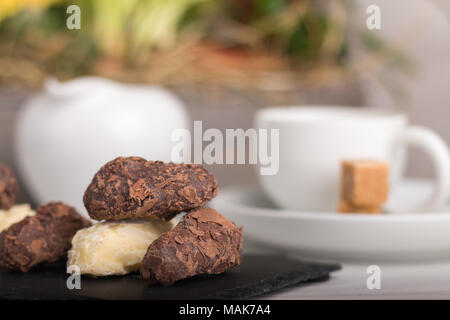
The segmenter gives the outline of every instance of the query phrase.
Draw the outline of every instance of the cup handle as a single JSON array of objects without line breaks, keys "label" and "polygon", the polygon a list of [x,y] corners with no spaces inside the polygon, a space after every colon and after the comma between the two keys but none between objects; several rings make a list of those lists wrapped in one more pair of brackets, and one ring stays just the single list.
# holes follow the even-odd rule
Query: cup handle
[{"label": "cup handle", "polygon": [[394,138],[393,145],[394,150],[400,147],[409,146],[417,147],[425,152],[431,160],[434,169],[435,181],[434,190],[430,197],[422,204],[416,208],[407,208],[392,204],[387,205],[387,210],[394,212],[428,211],[437,209],[444,205],[450,192],[450,157],[449,150],[444,140],[437,134],[431,130],[420,126],[411,126],[402,131]]}]

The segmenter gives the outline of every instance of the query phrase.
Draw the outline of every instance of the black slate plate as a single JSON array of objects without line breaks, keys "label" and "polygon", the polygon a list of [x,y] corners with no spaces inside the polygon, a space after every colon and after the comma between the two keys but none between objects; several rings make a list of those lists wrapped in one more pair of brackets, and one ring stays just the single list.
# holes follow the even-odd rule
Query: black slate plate
[{"label": "black slate plate", "polygon": [[172,287],[151,286],[137,274],[120,277],[111,277],[101,278],[81,277],[81,290],[68,290],[66,284],[68,276],[65,272],[65,266],[63,262],[39,267],[25,274],[0,270],[0,299],[128,299],[139,300],[172,299],[176,300],[193,299],[245,299],[255,297],[287,287],[307,282],[327,280],[330,272],[340,269],[339,265],[332,265],[305,263],[290,258],[279,256],[268,256],[248,255],[244,257],[242,265],[221,275],[207,276],[200,276],[178,282]]}]

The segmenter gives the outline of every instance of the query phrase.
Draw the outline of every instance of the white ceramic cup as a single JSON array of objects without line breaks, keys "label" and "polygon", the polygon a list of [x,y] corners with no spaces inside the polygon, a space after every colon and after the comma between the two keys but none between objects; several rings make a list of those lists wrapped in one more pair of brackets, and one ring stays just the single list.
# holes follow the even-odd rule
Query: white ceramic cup
[{"label": "white ceramic cup", "polygon": [[274,107],[260,110],[256,116],[256,127],[260,129],[279,129],[279,172],[275,175],[259,175],[262,188],[276,204],[285,209],[326,212],[335,211],[339,199],[340,171],[340,162],[346,159],[374,159],[389,162],[391,170],[391,187],[402,177],[405,164],[406,147],[411,146],[419,148],[427,154],[434,169],[435,188],[430,198],[418,207],[413,208],[406,203],[399,204],[391,201],[385,206],[389,212],[399,212],[437,209],[443,205],[449,193],[450,185],[450,159],[448,147],[442,138],[429,129],[423,127],[409,126],[406,115],[377,109],[349,107],[319,106],[298,107]]}]

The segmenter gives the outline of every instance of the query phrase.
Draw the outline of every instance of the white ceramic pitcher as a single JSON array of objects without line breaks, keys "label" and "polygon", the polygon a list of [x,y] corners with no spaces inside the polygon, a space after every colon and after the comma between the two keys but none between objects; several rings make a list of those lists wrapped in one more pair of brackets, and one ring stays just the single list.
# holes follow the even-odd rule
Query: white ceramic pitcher
[{"label": "white ceramic pitcher", "polygon": [[86,77],[62,83],[52,80],[46,83],[45,90],[28,101],[19,114],[15,134],[15,155],[20,173],[34,200],[40,204],[50,201],[63,201],[84,213],[85,211],[82,201],[83,193],[95,173],[102,165],[118,156],[141,156],[147,159],[169,161],[172,144],[170,138],[172,131],[178,128],[188,128],[189,120],[183,104],[168,90],[158,87],[127,85],[100,78]]}]

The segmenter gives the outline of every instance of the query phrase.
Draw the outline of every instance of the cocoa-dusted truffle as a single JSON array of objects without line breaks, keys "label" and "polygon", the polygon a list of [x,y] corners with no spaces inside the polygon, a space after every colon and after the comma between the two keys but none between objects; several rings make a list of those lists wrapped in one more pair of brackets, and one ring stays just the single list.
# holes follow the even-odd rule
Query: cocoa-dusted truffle
[{"label": "cocoa-dusted truffle", "polygon": [[158,161],[147,161],[143,158],[135,157],[124,158],[120,157],[104,165],[94,177],[84,195],[84,204],[91,218],[98,220],[115,220],[155,216],[168,220],[180,212],[190,210],[201,206],[216,196],[218,189],[216,180],[209,172],[200,165],[165,163]]},{"label": "cocoa-dusted truffle", "polygon": [[7,210],[11,208],[16,203],[16,199],[18,194],[18,188],[17,184],[16,179],[13,173],[9,168],[2,164],[0,164],[0,209]]},{"label": "cocoa-dusted truffle", "polygon": [[163,234],[151,244],[144,258],[141,268],[141,274],[144,279],[148,279],[152,283],[167,286],[179,280],[202,274],[220,274],[232,267],[239,265],[242,259],[242,228],[237,227],[234,223],[225,218],[215,210],[210,208],[199,208],[187,213],[173,230]]},{"label": "cocoa-dusted truffle", "polygon": [[39,263],[56,261],[66,254],[71,245],[71,240],[75,233],[80,229],[90,226],[90,222],[85,219],[73,208],[61,203],[50,203],[38,208],[35,216],[28,217],[12,225],[7,229],[0,233],[0,267],[18,271],[27,272]]}]

